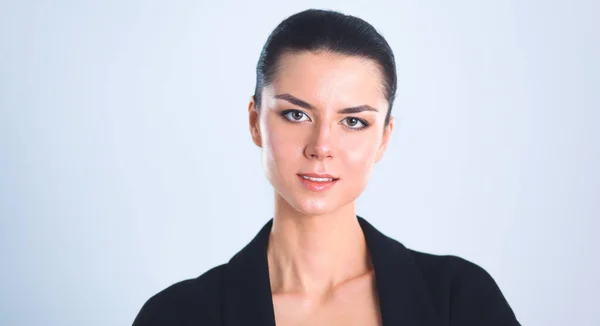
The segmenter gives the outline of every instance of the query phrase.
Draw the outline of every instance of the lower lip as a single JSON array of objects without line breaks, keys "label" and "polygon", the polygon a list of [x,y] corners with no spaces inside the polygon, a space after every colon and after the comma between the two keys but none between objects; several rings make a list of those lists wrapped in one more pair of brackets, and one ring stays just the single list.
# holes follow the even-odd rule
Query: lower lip
[{"label": "lower lip", "polygon": [[303,178],[302,176],[298,175],[298,177],[303,185],[308,189],[312,191],[319,192],[325,191],[331,188],[338,180],[337,179],[331,180],[333,181],[322,182],[318,182]]}]

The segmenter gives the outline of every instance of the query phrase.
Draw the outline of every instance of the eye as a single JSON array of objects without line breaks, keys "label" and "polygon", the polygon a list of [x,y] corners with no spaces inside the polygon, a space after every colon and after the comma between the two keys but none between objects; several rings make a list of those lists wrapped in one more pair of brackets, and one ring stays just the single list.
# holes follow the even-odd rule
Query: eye
[{"label": "eye", "polygon": [[298,110],[288,110],[283,112],[282,113],[282,117],[283,116],[288,120],[294,122],[298,122],[310,120],[307,115],[303,112]]},{"label": "eye", "polygon": [[354,117],[348,117],[343,120],[343,124],[349,128],[358,130],[366,128],[369,124],[367,122],[361,119]]}]

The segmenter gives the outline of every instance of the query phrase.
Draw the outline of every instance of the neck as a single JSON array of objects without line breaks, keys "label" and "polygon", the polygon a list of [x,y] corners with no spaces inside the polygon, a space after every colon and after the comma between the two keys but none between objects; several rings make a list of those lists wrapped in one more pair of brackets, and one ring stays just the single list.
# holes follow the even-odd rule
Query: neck
[{"label": "neck", "polygon": [[282,198],[276,198],[276,208],[268,248],[268,259],[272,293],[287,293],[291,292],[312,293],[323,293],[327,292],[339,284],[362,275],[372,270],[365,239],[355,213],[354,202],[331,214],[316,216],[307,216],[290,207]]}]

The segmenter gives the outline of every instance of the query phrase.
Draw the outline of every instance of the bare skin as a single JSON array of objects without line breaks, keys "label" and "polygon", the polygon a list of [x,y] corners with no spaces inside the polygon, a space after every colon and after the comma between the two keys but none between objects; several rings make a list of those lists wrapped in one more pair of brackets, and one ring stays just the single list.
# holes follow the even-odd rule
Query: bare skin
[{"label": "bare skin", "polygon": [[[249,107],[250,130],[254,143],[262,149],[263,166],[268,179],[275,189],[275,213],[268,249],[269,274],[277,325],[382,325],[375,283],[375,276],[363,234],[356,218],[355,201],[365,188],[373,167],[383,157],[393,126],[393,118],[386,127],[384,123],[388,104],[382,92],[382,78],[378,66],[370,60],[324,52],[302,52],[284,55],[281,59],[281,66],[272,83],[263,90],[261,107],[257,108],[252,98]],[[327,191],[315,191],[303,186],[299,173],[328,173],[338,179]],[[341,109],[363,107],[350,113]]]},{"label": "bare skin", "polygon": [[[314,220],[318,225],[283,226],[286,222],[280,221],[271,234],[268,254],[269,268],[275,315],[277,325],[380,325],[379,305],[376,292],[374,271],[370,262],[360,227],[350,223],[338,222],[329,229],[320,221]],[[356,219],[343,219],[355,223]]]}]

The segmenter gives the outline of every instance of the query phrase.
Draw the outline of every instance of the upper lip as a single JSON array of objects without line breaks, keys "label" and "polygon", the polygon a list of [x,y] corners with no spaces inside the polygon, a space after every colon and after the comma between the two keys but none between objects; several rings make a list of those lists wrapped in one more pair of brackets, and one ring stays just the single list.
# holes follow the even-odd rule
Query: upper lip
[{"label": "upper lip", "polygon": [[339,179],[335,177],[328,173],[300,173],[297,175],[310,177],[317,178],[324,178]]}]

